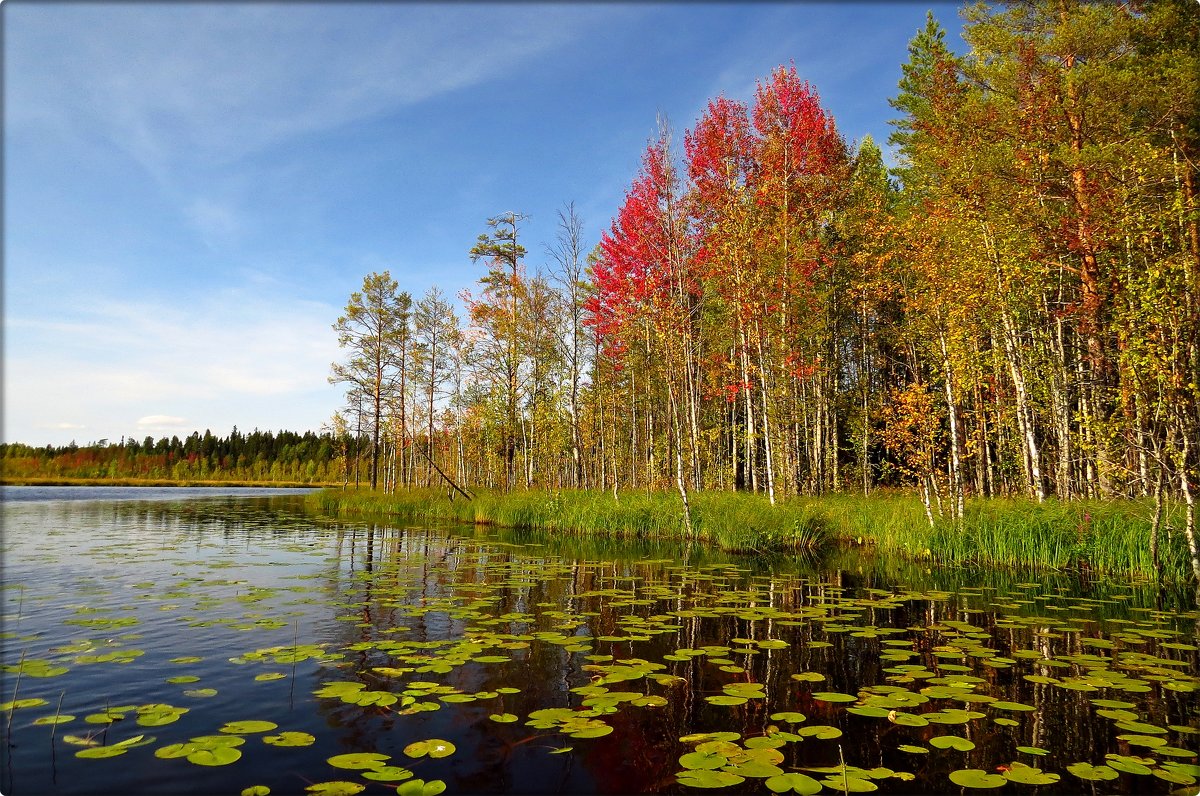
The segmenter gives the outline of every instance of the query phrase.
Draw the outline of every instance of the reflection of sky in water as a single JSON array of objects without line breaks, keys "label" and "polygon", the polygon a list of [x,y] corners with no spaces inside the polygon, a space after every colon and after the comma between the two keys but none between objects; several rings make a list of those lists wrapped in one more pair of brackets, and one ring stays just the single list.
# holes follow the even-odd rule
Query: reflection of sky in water
[{"label": "reflection of sky in water", "polygon": [[[308,783],[359,778],[325,763],[328,756],[357,751],[381,752],[425,779],[445,779],[451,792],[680,791],[677,760],[692,747],[675,739],[699,731],[732,731],[747,739],[763,735],[777,711],[799,711],[808,725],[835,727],[841,736],[788,743],[786,769],[847,763],[914,773],[914,781],[879,779],[880,792],[949,791],[948,771],[965,764],[989,770],[1018,758],[1017,745],[1048,747],[1050,756],[1026,760],[1063,775],[1056,791],[1089,792],[1086,784],[1063,772],[1066,765],[1120,750],[1113,726],[1087,701],[1098,696],[1129,700],[1141,718],[1200,726],[1200,701],[1193,692],[1168,692],[1137,666],[1112,665],[1123,650],[1173,658],[1179,682],[1196,681],[1194,605],[1175,595],[1054,575],[1042,583],[1018,573],[936,570],[844,555],[822,563],[731,559],[684,548],[470,529],[399,529],[320,520],[303,514],[301,497],[140,501],[7,502],[3,507],[3,662],[38,659],[70,668],[62,677],[23,677],[19,697],[46,699],[46,705],[15,711],[7,792],[215,793],[266,783],[277,793],[301,792]],[[1010,713],[938,696],[906,709],[918,715],[945,708],[979,709],[969,726],[901,727],[813,697],[834,691],[869,698],[864,688],[917,690],[937,683],[933,671],[906,679],[896,666],[940,667],[938,679],[966,675],[982,696],[1038,706],[1037,712]],[[189,708],[179,721],[162,727],[140,728],[131,717],[108,728],[107,744],[145,732],[157,740],[114,761],[75,759],[76,746],[48,744],[49,728],[32,722],[54,713],[61,694],[62,712],[77,716],[60,734],[103,733],[82,718],[108,706],[162,703]],[[153,757],[153,750],[248,718],[315,735],[312,748],[280,750],[249,736],[240,763],[215,769]],[[614,730],[604,737],[580,738],[526,725],[531,711],[581,706],[585,690],[601,684],[607,691],[663,698],[663,706],[619,706],[594,718]],[[312,695],[327,682],[346,682],[399,697],[420,680],[482,699],[452,704],[426,692],[417,697],[440,708],[411,715]],[[1121,671],[1124,683],[1076,691],[1023,680],[1024,672],[1077,678]],[[910,755],[897,749],[946,733],[967,734],[977,748]],[[459,752],[444,760],[408,760],[404,745],[432,737],[452,740]],[[763,683],[765,696],[734,706],[708,701],[750,682]],[[296,643],[312,652],[293,664],[260,652]],[[129,655],[129,663],[86,661],[113,652]],[[15,677],[6,672],[0,701],[12,700]],[[1194,746],[1196,736],[1169,735],[1169,744]],[[488,718],[502,712],[520,717],[509,725]],[[1149,777],[1119,787],[1167,785]],[[1059,666],[1019,657],[1034,650]],[[795,680],[796,673],[820,673],[820,681]],[[168,683],[176,675],[198,677],[195,683]]]},{"label": "reflection of sky in water", "polygon": [[306,488],[289,489],[262,487],[130,487],[108,486],[18,486],[0,485],[0,501],[7,502],[54,501],[140,500],[182,500],[226,496],[237,496],[241,497],[302,494],[315,490]]}]

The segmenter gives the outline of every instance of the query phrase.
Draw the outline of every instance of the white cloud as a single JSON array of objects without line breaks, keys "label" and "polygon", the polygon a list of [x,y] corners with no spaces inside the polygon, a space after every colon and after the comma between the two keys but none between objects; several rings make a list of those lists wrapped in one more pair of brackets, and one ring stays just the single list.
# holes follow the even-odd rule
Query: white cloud
[{"label": "white cloud", "polygon": [[44,427],[57,430],[81,430],[86,428],[86,426],[81,424],[68,422],[59,422]]},{"label": "white cloud", "polygon": [[54,437],[64,442],[67,429],[53,427],[58,418],[71,416],[97,433],[115,437],[155,425],[155,431],[212,429],[222,434],[235,424],[242,428],[316,429],[339,403],[340,391],[327,383],[330,364],[340,356],[331,326],[339,310],[327,304],[235,291],[227,291],[182,309],[159,303],[98,300],[68,320],[44,321],[22,316],[5,318],[4,438],[42,445],[46,430],[60,432]]},{"label": "white cloud", "polygon": [[136,424],[138,428],[144,430],[168,428],[182,428],[186,426],[187,422],[186,418],[164,415],[151,415],[143,417],[137,420]]}]

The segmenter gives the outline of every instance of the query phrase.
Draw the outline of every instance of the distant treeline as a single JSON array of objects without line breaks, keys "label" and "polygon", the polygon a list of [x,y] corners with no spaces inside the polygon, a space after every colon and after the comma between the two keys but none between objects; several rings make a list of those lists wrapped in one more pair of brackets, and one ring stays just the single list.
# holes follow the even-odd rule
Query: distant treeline
[{"label": "distant treeline", "polygon": [[211,431],[195,432],[183,439],[178,436],[145,439],[125,438],[115,442],[104,440],[84,446],[77,445],[33,447],[22,443],[0,443],[0,476],[11,481],[60,478],[75,479],[149,479],[328,483],[354,481],[356,451],[366,451],[366,444],[357,444],[351,435],[336,436],[328,432],[254,431],[244,435],[235,427],[227,437],[214,436]]}]

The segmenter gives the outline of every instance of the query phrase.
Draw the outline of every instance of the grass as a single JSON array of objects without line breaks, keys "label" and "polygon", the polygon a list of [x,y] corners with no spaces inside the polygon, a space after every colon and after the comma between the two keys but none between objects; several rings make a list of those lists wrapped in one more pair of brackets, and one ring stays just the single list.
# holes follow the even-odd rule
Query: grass
[{"label": "grass", "polygon": [[690,535],[684,527],[680,498],[672,493],[625,493],[615,501],[610,493],[595,491],[525,491],[508,493],[481,490],[473,500],[450,500],[440,491],[413,489],[390,494],[376,492],[323,490],[309,496],[309,504],[326,513],[381,513],[406,522],[455,521],[583,535],[604,535],[648,539],[697,540],[729,552],[764,552],[817,549],[829,540],[818,515],[804,505],[771,507],[764,499],[750,494],[700,493],[691,496],[693,526]]},{"label": "grass", "polygon": [[984,499],[970,500],[961,526],[941,519],[931,528],[919,499],[907,493],[878,492],[868,497],[842,494],[817,498],[797,497],[771,506],[764,496],[743,493],[705,492],[691,494],[693,527],[690,536],[683,527],[681,502],[675,493],[623,493],[616,502],[610,493],[591,491],[521,491],[509,493],[482,491],[473,500],[449,500],[442,491],[414,489],[395,493],[328,489],[308,495],[309,505],[325,513],[382,514],[403,522],[422,523],[452,521],[573,534],[672,540],[696,540],[726,552],[757,553],[792,551],[814,552],[834,546],[867,545],[882,555],[946,565],[968,565],[1034,571],[1089,571],[1102,575],[1184,582],[1191,576],[1183,531],[1183,509],[1179,505],[1169,511],[1160,534],[1160,566],[1150,560],[1149,533],[1153,507],[1149,501],[1073,502]]}]

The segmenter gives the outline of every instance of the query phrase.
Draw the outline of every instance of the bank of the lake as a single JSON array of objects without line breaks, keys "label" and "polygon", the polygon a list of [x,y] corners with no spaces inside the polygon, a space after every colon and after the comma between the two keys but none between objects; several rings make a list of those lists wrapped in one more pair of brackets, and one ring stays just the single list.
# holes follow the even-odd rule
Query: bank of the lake
[{"label": "bank of the lake", "polygon": [[870,496],[838,495],[782,500],[772,506],[764,496],[743,493],[701,492],[690,495],[692,528],[684,528],[680,498],[676,493],[619,493],[573,490],[504,492],[480,490],[470,500],[430,488],[394,491],[324,489],[308,495],[309,506],[329,514],[376,515],[403,522],[423,523],[451,521],[550,531],[567,534],[666,539],[692,539],[727,552],[750,553],[808,552],[849,545],[873,546],[877,552],[944,565],[969,565],[1034,570],[1085,570],[1099,575],[1181,582],[1191,578],[1182,506],[1167,506],[1160,524],[1157,565],[1153,559],[1150,541],[1154,507],[1151,501],[1035,501],[996,498],[969,500],[961,525],[944,518],[930,525],[919,498],[909,494],[880,492]]},{"label": "bank of the lake", "polygon": [[330,488],[338,485],[326,482],[280,481],[260,480],[235,480],[124,478],[120,477],[108,478],[32,477],[0,477],[0,486],[76,486],[99,487],[190,487],[229,488]]}]

